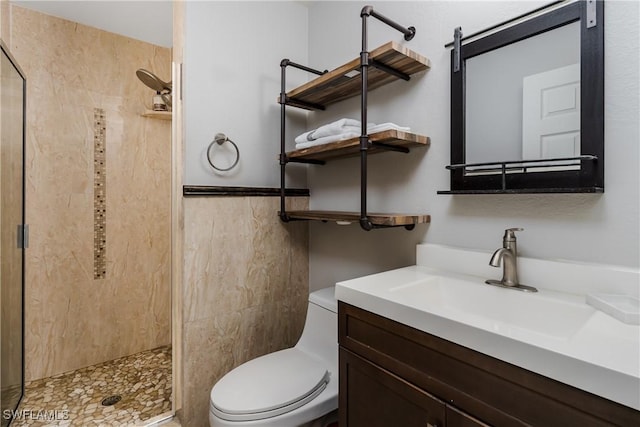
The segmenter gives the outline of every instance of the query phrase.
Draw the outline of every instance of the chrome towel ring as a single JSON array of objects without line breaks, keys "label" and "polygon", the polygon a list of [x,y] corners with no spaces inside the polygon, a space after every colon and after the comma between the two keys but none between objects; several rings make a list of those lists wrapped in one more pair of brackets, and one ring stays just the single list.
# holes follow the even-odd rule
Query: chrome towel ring
[{"label": "chrome towel ring", "polygon": [[[210,165],[215,169],[223,172],[228,171],[234,168],[238,163],[240,159],[240,155],[239,151],[238,146],[223,133],[218,133],[214,136],[214,140],[209,144],[207,151],[207,158]],[[211,151],[213,147],[217,144],[220,146],[226,142],[228,142],[232,145],[236,152],[236,156],[235,160],[232,165],[226,168],[222,168],[215,166],[212,159],[212,155]]]}]

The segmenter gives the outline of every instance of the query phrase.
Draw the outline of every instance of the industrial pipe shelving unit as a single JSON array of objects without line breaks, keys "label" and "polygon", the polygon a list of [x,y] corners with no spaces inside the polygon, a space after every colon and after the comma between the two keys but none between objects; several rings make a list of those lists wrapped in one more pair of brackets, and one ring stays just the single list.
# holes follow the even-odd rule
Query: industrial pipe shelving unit
[{"label": "industrial pipe shelving unit", "polygon": [[[409,152],[411,147],[427,146],[430,142],[428,137],[398,130],[388,130],[371,134],[367,132],[368,91],[400,79],[410,80],[411,75],[427,70],[431,65],[428,59],[394,42],[389,42],[369,52],[367,44],[368,34],[367,21],[370,16],[375,18],[404,34],[404,39],[408,41],[415,37],[415,27],[405,28],[377,12],[370,6],[366,6],[361,10],[362,28],[362,50],[359,57],[331,71],[320,71],[285,59],[281,60],[281,91],[278,101],[281,106],[280,176],[281,180],[280,197],[281,201],[279,215],[282,221],[304,220],[335,221],[339,223],[359,222],[363,229],[370,230],[379,228],[402,227],[411,230],[419,223],[430,222],[430,215],[400,214],[382,214],[367,212],[367,157],[372,154],[387,151]],[[285,171],[288,163],[324,164],[330,159],[360,156],[360,212],[315,211],[287,211],[285,207],[286,195]],[[361,96],[361,133],[359,137],[287,152],[285,148],[286,107],[291,106],[311,110],[325,110],[328,105],[359,95]],[[286,93],[286,72],[287,66],[318,75],[318,77]]]}]

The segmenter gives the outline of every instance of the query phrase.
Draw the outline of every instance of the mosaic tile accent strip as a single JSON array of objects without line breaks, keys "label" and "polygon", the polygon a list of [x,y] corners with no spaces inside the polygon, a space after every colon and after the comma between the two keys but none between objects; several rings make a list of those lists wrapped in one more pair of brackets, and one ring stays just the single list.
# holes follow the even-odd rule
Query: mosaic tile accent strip
[{"label": "mosaic tile accent strip", "polygon": [[104,109],[96,108],[94,110],[94,279],[103,279],[106,275],[106,166],[106,115]]},{"label": "mosaic tile accent strip", "polygon": [[[30,382],[25,385],[25,395],[18,411],[18,418],[13,421],[10,427],[80,426],[84,427],[95,426],[144,426],[150,419],[171,411],[171,346],[165,346],[51,377]],[[111,406],[104,406],[100,403],[106,398],[115,395],[121,396],[121,400]]]}]

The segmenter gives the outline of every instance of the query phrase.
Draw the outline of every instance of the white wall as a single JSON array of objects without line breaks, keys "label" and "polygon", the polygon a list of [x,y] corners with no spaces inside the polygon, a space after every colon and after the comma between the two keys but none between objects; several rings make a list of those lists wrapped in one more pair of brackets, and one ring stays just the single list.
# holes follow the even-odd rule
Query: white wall
[{"label": "white wall", "polygon": [[[280,90],[280,61],[285,58],[303,64],[307,62],[308,33],[306,5],[296,2],[276,2],[188,1],[186,5],[185,61],[184,65],[185,103],[185,185],[250,186],[279,187],[279,166],[277,158],[280,148],[280,107],[277,101]],[[207,162],[206,150],[217,132],[223,132],[238,145],[242,157],[238,166],[229,172],[217,173]],[[287,124],[288,135],[296,135],[305,131],[306,113],[294,112]],[[307,185],[305,167],[288,167],[290,187]],[[229,166],[235,157],[234,152],[220,150],[215,153],[214,162],[219,167]],[[288,71],[289,89],[308,80],[306,72]],[[289,137],[289,148],[294,141]]]},{"label": "white wall", "polygon": [[[310,287],[315,289],[330,285],[337,281],[414,263],[415,244],[421,241],[488,250],[499,248],[504,228],[518,226],[526,228],[519,236],[519,250],[523,256],[607,263],[636,267],[640,265],[639,232],[639,95],[639,3],[634,1],[609,1],[605,6],[606,95],[605,141],[605,193],[601,195],[578,194],[445,196],[436,194],[436,190],[449,189],[449,173],[444,168],[450,161],[449,117],[450,51],[442,46],[452,39],[454,27],[459,26],[468,34],[537,7],[545,2],[464,2],[425,1],[421,2],[372,2],[376,10],[401,24],[416,26],[417,34],[412,42],[403,42],[401,34],[372,19],[369,30],[371,49],[392,39],[431,58],[433,69],[409,82],[399,82],[371,92],[369,119],[375,122],[390,121],[411,126],[413,130],[431,136],[433,145],[427,150],[416,150],[409,155],[387,153],[370,157],[370,211],[415,212],[432,214],[432,222],[409,232],[402,229],[363,231],[356,225],[345,227],[330,224],[312,223],[310,238]],[[360,45],[360,12],[363,2],[314,2],[309,8],[309,61],[312,66],[330,69],[358,56]],[[323,166],[310,168],[308,178],[311,191],[311,209],[359,209],[358,159],[345,159]],[[359,101],[354,99],[331,107],[327,112],[310,114],[309,127],[343,116],[359,117]]]}]

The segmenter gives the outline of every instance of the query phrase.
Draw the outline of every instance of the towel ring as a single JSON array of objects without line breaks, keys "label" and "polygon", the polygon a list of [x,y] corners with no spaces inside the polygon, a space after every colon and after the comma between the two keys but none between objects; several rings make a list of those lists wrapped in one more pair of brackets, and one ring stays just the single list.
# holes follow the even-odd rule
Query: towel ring
[{"label": "towel ring", "polygon": [[[207,158],[210,165],[215,169],[223,172],[228,171],[234,168],[238,164],[240,157],[238,146],[223,133],[218,133],[214,136],[214,140],[209,144],[207,151]],[[214,144],[222,145],[226,142],[229,142],[234,148],[236,152],[236,158],[232,165],[226,168],[221,168],[214,165],[211,154],[211,150]]]}]

